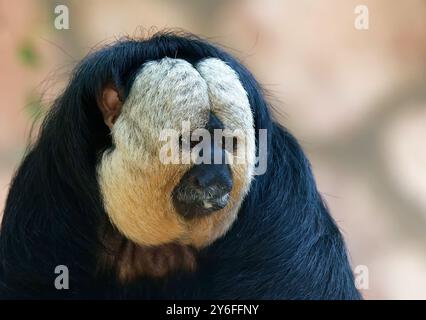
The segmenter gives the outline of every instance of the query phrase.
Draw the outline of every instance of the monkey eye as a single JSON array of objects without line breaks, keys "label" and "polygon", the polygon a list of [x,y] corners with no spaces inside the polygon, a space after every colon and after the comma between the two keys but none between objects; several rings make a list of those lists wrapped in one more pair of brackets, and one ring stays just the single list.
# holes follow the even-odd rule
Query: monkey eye
[{"label": "monkey eye", "polygon": [[190,147],[191,149],[195,147],[195,146],[203,141],[203,137],[201,136],[200,136],[198,141],[196,140],[191,140],[190,143]]},{"label": "monkey eye", "polygon": [[[192,138],[189,142],[189,145],[190,149],[193,149],[195,146],[203,141],[203,137],[201,136],[200,136],[198,141],[196,140],[192,140]],[[179,138],[178,142],[180,147],[183,147],[183,138],[181,134],[179,137]]]}]

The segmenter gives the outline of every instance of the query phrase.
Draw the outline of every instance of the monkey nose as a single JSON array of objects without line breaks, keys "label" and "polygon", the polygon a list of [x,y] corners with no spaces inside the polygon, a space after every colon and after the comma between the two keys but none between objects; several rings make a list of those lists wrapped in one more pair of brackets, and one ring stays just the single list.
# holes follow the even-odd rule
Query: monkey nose
[{"label": "monkey nose", "polygon": [[204,164],[195,166],[184,175],[179,183],[175,188],[172,196],[175,208],[177,209],[178,213],[187,218],[209,214],[224,208],[228,204],[233,184],[231,172],[228,165],[217,165],[213,164],[209,165]]}]

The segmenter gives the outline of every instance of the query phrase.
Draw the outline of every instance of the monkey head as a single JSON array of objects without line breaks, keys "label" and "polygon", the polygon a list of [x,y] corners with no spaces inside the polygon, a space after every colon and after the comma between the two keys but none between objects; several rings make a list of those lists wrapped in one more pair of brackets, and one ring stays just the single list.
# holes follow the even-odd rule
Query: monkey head
[{"label": "monkey head", "polygon": [[[106,124],[110,127],[113,145],[103,152],[97,168],[97,174],[105,209],[112,224],[126,238],[141,246],[153,247],[168,244],[177,244],[200,248],[207,246],[226,232],[235,220],[241,204],[249,189],[253,174],[255,154],[255,140],[253,117],[246,92],[241,83],[236,72],[224,62],[216,58],[206,58],[194,64],[185,60],[166,57],[161,59],[145,62],[136,73],[125,101],[121,101],[119,92],[113,86],[105,86],[99,104]],[[194,135],[206,147],[194,157],[191,151],[190,160],[170,163],[164,161],[170,152],[181,151],[182,157],[186,156],[184,145],[194,148]],[[227,143],[219,143],[212,137],[217,130],[224,131],[223,137],[233,139],[233,147],[227,148]],[[170,136],[170,150],[164,152],[165,141],[164,132],[179,132],[178,136]],[[200,129],[209,132],[211,136],[196,134]],[[201,156],[210,161],[199,161]],[[244,161],[235,161],[242,157]]]}]

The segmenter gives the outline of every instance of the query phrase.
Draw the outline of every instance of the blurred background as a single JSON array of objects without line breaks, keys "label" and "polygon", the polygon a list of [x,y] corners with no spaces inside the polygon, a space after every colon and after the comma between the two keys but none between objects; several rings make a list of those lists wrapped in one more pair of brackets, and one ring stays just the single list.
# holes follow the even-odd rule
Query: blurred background
[{"label": "blurred background", "polygon": [[[426,299],[426,0],[373,0],[369,1],[335,0],[249,0],[207,1],[197,0],[107,1],[103,0],[75,1],[0,1],[0,218],[3,210],[10,180],[23,155],[34,120],[48,108],[50,103],[66,83],[70,71],[77,61],[92,50],[124,35],[146,36],[165,28],[182,28],[220,44],[246,64],[270,94],[277,119],[294,133],[310,158],[320,191],[326,200],[347,241],[353,267],[364,264],[369,270],[369,288],[361,291],[366,299]],[[69,30],[57,30],[54,25],[55,7],[61,3],[69,8]],[[369,11],[369,30],[358,30],[353,26],[358,15],[355,11],[356,5],[366,5]]]}]

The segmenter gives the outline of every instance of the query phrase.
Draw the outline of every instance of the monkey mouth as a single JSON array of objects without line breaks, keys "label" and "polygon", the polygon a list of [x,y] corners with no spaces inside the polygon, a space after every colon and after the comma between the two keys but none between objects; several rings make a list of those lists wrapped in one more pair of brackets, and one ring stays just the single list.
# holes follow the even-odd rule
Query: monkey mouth
[{"label": "monkey mouth", "polygon": [[174,190],[172,197],[173,198],[174,206],[181,215],[186,218],[192,218],[198,216],[204,216],[222,209],[226,207],[230,199],[230,191],[219,188],[210,188],[207,190],[200,190],[189,188],[185,188],[183,185]]},{"label": "monkey mouth", "polygon": [[208,197],[202,202],[204,210],[205,209],[220,209],[224,208],[227,204],[230,197],[230,193],[226,193],[222,196],[210,197]]}]

